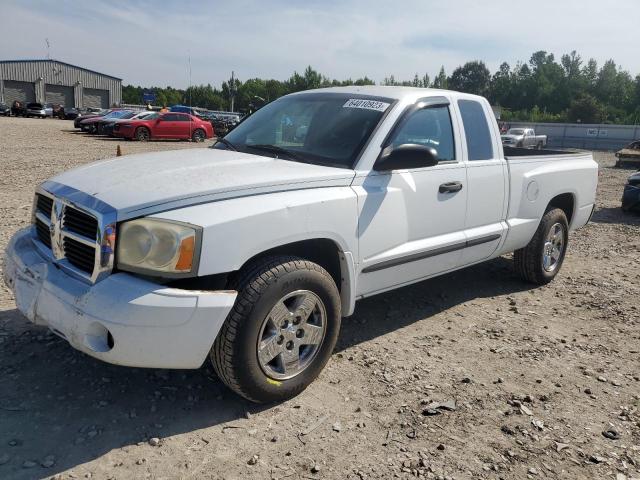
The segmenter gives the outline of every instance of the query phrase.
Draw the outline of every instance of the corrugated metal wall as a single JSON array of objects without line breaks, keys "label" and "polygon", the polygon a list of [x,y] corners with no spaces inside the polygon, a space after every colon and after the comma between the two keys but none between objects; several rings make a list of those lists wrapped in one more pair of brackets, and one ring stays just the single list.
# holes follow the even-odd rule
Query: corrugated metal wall
[{"label": "corrugated metal wall", "polygon": [[35,86],[36,101],[45,102],[45,84],[68,86],[74,87],[75,107],[82,107],[82,88],[105,90],[109,91],[109,104],[121,104],[122,90],[121,80],[119,79],[54,60],[35,60],[33,61],[0,61],[0,97],[4,94],[3,80],[30,82]]},{"label": "corrugated metal wall", "polygon": [[640,139],[640,126],[636,125],[581,124],[555,123],[506,122],[510,128],[519,127],[535,128],[536,134],[547,135],[549,147],[558,148],[575,148],[593,150],[617,150],[634,140]]}]

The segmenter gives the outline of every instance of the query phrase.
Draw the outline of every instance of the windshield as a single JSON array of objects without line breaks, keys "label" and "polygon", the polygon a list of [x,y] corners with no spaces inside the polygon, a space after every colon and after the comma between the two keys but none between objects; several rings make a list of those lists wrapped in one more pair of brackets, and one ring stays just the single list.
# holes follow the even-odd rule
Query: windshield
[{"label": "windshield", "polygon": [[126,116],[132,114],[132,112],[130,111],[123,110],[119,110],[117,111],[113,111],[105,116],[108,118],[131,118]]},{"label": "windshield", "polygon": [[322,92],[293,95],[281,98],[263,107],[237,126],[234,130],[224,137],[225,142],[215,143],[214,148],[234,148],[242,152],[266,155],[310,163],[347,168],[352,168],[358,155],[385,112],[389,109],[394,100],[386,98],[363,95]]},{"label": "windshield", "polygon": [[513,135],[522,135],[524,132],[524,130],[522,129],[511,129],[506,133]]}]

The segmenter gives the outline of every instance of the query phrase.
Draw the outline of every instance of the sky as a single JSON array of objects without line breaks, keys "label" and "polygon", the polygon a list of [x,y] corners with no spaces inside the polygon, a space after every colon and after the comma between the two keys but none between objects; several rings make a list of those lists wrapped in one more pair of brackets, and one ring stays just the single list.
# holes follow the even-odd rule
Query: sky
[{"label": "sky", "polygon": [[512,65],[519,61],[528,61],[533,51],[542,50],[555,54],[558,61],[562,54],[576,49],[585,61],[592,57],[600,64],[611,58],[634,76],[640,73],[640,27],[640,0],[537,0],[532,2],[492,0],[318,0],[134,1],[0,0],[0,60],[47,58],[47,38],[50,57],[121,78],[124,84],[184,88],[191,84],[211,84],[218,87],[234,73],[241,80],[258,77],[285,80],[295,71],[300,73],[309,65],[331,79],[355,79],[366,75],[378,83],[392,74],[398,80],[412,79],[415,74],[435,76],[442,65],[450,75],[454,68],[470,60],[483,60],[493,73],[504,60]]}]

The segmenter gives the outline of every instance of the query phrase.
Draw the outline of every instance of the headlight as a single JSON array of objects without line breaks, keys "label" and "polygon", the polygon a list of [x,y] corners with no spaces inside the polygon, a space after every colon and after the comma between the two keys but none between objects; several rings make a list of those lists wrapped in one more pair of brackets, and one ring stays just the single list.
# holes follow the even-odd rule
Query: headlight
[{"label": "headlight", "polygon": [[122,224],[118,233],[117,258],[118,269],[151,274],[159,272],[178,276],[193,273],[197,268],[197,259],[199,251],[200,236],[200,229],[190,225],[155,219],[139,219],[126,222]]}]

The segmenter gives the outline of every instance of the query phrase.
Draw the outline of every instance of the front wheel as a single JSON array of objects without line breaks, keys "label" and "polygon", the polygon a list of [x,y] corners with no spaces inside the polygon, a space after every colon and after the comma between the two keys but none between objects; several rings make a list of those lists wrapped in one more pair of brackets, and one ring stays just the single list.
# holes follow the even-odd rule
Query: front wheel
[{"label": "front wheel", "polygon": [[337,340],[341,321],[340,297],[334,281],[327,271],[315,263],[297,257],[281,256],[268,258],[248,268],[238,281],[238,296],[234,306],[213,345],[210,356],[214,369],[222,381],[235,392],[253,402],[261,403],[286,400],[302,392],[320,373],[329,359]]},{"label": "front wheel", "polygon": [[525,280],[540,285],[546,284],[553,280],[561,268],[565,255],[568,242],[568,223],[565,213],[560,209],[554,208],[547,211],[543,217],[533,237],[527,246],[514,252],[514,263],[516,271]]},{"label": "front wheel", "polygon": [[135,131],[135,136],[136,140],[143,142],[148,141],[150,138],[150,134],[149,130],[145,127],[140,127]]},{"label": "front wheel", "polygon": [[196,129],[192,134],[192,141],[196,143],[200,143],[205,141],[206,135],[204,131],[200,129]]}]

